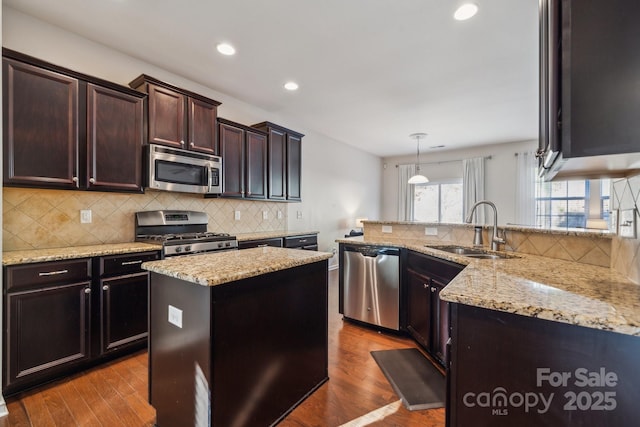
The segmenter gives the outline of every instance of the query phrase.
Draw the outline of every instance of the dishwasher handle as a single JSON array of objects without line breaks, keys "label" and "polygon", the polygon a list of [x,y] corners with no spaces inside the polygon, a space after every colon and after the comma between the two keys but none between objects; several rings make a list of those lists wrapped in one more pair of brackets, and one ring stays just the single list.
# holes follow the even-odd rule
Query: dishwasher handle
[{"label": "dishwasher handle", "polygon": [[380,255],[400,256],[400,249],[396,248],[383,247],[373,246],[359,246],[351,245],[344,248],[345,252],[356,252],[361,254],[364,256],[374,258]]}]

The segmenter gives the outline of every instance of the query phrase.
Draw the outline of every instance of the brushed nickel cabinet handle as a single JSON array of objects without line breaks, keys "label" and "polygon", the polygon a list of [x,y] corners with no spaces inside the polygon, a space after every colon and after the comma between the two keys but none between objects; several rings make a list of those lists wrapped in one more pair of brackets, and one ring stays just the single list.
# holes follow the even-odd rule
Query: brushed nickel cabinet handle
[{"label": "brushed nickel cabinet handle", "polygon": [[102,289],[104,290],[102,291],[107,291],[109,290],[109,286],[107,285],[103,285]]},{"label": "brushed nickel cabinet handle", "polygon": [[134,261],[130,261],[122,262],[121,265],[123,266],[127,265],[140,264],[144,261],[140,260],[136,260]]},{"label": "brushed nickel cabinet handle", "polygon": [[91,292],[91,288],[85,288],[84,291],[85,294],[90,294]]},{"label": "brushed nickel cabinet handle", "polygon": [[66,270],[62,270],[47,272],[39,272],[39,276],[48,276],[64,274],[68,273],[68,270],[64,269]]},{"label": "brushed nickel cabinet handle", "polygon": [[89,179],[89,182],[93,184],[94,183],[96,182],[95,177],[94,179],[93,177]]}]

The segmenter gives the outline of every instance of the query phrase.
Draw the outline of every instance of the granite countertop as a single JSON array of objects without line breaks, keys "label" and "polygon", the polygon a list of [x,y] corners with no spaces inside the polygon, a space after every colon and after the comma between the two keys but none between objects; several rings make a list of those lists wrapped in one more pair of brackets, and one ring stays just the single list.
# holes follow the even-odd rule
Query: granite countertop
[{"label": "granite countertop", "polygon": [[239,242],[243,241],[258,240],[268,239],[273,238],[286,237],[306,235],[316,235],[320,233],[317,231],[270,231],[268,232],[260,232],[246,233],[236,234],[236,237]]},{"label": "granite countertop", "polygon": [[336,240],[341,243],[399,246],[468,266],[444,288],[440,295],[443,300],[483,308],[631,335],[640,336],[640,285],[634,283],[612,269],[528,254],[510,253],[511,257],[497,260],[471,258],[427,247],[422,243],[404,243],[400,240],[378,241],[351,238]]},{"label": "granite countertop", "polygon": [[[497,227],[502,230],[525,232],[533,232],[541,234],[547,234],[569,236],[596,236],[604,238],[612,238],[614,234],[608,230],[577,228],[547,228],[528,226],[513,224],[501,225]],[[452,226],[456,227],[471,228],[477,227],[477,224],[457,223],[439,223],[411,221],[395,221],[373,220],[366,220],[362,222],[367,225],[371,225],[375,224],[382,225],[421,225],[427,227]],[[493,225],[486,225],[480,225],[484,229],[493,229]]]},{"label": "granite countertop", "polygon": [[161,245],[157,245],[137,242],[127,242],[129,243],[106,244],[81,246],[58,248],[9,251],[3,252],[2,257],[2,262],[3,266],[32,263],[72,259],[99,256],[132,253],[150,251],[161,250]]},{"label": "granite countertop", "polygon": [[143,269],[205,286],[213,286],[312,263],[327,260],[332,257],[331,253],[271,247],[261,247],[249,249],[170,258],[164,260],[147,262],[142,264]]}]

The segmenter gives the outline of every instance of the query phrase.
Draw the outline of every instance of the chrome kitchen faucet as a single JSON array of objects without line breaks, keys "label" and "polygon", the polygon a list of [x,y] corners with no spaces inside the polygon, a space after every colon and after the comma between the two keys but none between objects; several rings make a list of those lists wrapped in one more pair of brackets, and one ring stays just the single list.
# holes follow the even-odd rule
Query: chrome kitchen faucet
[{"label": "chrome kitchen faucet", "polygon": [[499,244],[504,244],[507,242],[498,236],[497,213],[496,205],[492,202],[487,200],[482,200],[475,203],[469,211],[465,220],[466,223],[471,223],[473,214],[478,206],[482,204],[486,204],[492,207],[494,216],[494,220],[493,231],[491,241],[491,249],[495,251],[499,251]]}]

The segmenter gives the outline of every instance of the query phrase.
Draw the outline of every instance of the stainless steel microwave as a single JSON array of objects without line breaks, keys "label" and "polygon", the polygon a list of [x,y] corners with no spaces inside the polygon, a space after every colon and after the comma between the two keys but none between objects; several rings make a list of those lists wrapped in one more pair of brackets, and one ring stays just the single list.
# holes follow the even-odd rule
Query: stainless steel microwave
[{"label": "stainless steel microwave", "polygon": [[207,194],[220,194],[222,190],[222,157],[210,155],[152,144],[148,144],[145,154],[146,170],[146,187],[152,189],[179,192]]}]

